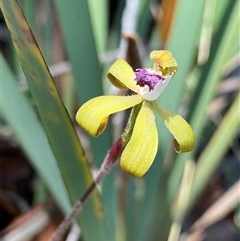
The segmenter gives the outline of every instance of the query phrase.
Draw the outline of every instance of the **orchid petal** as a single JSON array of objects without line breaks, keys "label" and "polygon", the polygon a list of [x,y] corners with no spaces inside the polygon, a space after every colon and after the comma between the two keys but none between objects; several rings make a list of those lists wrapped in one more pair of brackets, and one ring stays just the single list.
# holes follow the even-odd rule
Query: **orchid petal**
[{"label": "orchid petal", "polygon": [[76,115],[76,121],[90,134],[95,137],[101,134],[104,130],[107,124],[108,118],[111,114],[127,109],[140,103],[143,99],[138,95],[134,95],[130,96],[100,96],[92,99],[87,102],[81,106]]},{"label": "orchid petal", "polygon": [[117,87],[121,89],[129,89],[135,92],[136,94],[138,91],[138,87],[136,84],[135,80],[136,76],[132,68],[131,67],[126,61],[122,59],[118,59],[112,64],[109,70],[107,75],[112,84]]},{"label": "orchid petal", "polygon": [[123,151],[120,161],[121,168],[125,171],[132,175],[136,177],[140,177],[144,175],[148,170],[152,164],[157,152],[158,144],[158,135],[156,126],[155,121],[155,117],[153,112],[151,108],[151,103],[144,101],[141,109],[137,117],[136,122],[134,126],[133,132],[130,140]]},{"label": "orchid petal", "polygon": [[185,119],[184,119],[179,115],[162,107],[155,102],[154,105],[155,106],[158,113],[163,120],[166,126],[171,133],[174,137],[173,143],[175,151],[179,153],[182,153],[192,151],[195,146],[195,136],[191,127],[186,121]]},{"label": "orchid petal", "polygon": [[161,94],[165,89],[171,80],[174,75],[170,75],[166,76],[165,80],[161,81],[157,84],[155,85],[154,90],[150,91],[149,90],[148,86],[142,87],[140,87],[139,93],[142,97],[144,100],[153,101],[157,99],[158,99]]},{"label": "orchid petal", "polygon": [[152,51],[150,54],[150,59],[151,59],[159,66],[161,71],[162,71],[164,75],[167,74],[169,74],[177,71],[178,67],[176,60],[173,57],[171,52],[166,50],[161,50],[159,51]]}]

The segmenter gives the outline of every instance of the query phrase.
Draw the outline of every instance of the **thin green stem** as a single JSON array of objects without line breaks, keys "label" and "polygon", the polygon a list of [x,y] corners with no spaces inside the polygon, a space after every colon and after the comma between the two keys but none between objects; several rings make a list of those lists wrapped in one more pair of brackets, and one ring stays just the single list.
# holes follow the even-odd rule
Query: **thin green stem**
[{"label": "thin green stem", "polygon": [[139,104],[133,107],[130,115],[128,121],[127,125],[122,134],[121,137],[123,147],[125,147],[129,141],[131,137],[134,125],[135,125],[135,122],[138,114],[141,108],[142,104],[142,103]]}]

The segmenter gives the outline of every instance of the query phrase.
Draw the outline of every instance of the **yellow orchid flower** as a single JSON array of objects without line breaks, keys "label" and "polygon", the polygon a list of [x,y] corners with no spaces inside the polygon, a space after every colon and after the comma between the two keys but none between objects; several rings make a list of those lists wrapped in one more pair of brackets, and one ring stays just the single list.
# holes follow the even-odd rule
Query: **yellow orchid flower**
[{"label": "yellow orchid flower", "polygon": [[154,108],[174,137],[173,144],[176,152],[181,153],[191,151],[195,145],[195,136],[189,124],[180,116],[164,108],[158,104],[157,100],[172,78],[177,70],[178,66],[170,51],[161,50],[151,52],[150,57],[154,62],[153,69],[138,68],[135,72],[126,61],[122,59],[115,61],[108,71],[108,77],[112,84],[119,88],[132,90],[134,94],[130,96],[100,96],[92,99],[85,103],[78,111],[76,115],[77,122],[88,132],[95,137],[101,134],[106,127],[109,115],[141,104],[141,108],[137,115],[130,138],[122,152],[120,159],[120,165],[123,170],[136,177],[141,177],[148,171],[156,155],[158,147],[158,134],[155,122]]}]

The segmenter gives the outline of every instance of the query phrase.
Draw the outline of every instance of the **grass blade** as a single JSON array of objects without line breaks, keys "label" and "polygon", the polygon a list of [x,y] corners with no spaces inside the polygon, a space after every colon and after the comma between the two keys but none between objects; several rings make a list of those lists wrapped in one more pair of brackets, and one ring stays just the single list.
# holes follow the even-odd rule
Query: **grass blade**
[{"label": "grass blade", "polygon": [[[214,96],[216,87],[221,78],[221,70],[225,63],[228,52],[231,42],[235,35],[236,27],[239,21],[239,16],[237,7],[236,7],[238,0],[236,1],[231,1],[227,7],[225,11],[225,15],[222,19],[222,23],[223,27],[220,28],[215,38],[212,49],[210,51],[210,57],[203,68],[201,74],[199,78],[199,86],[196,90],[190,111],[189,117],[189,121],[193,129],[198,140],[200,139],[204,125],[204,121],[206,117],[206,111],[207,107]],[[192,157],[193,152],[178,157],[175,163],[176,163],[170,177],[173,182],[169,185],[178,185],[179,179],[183,169],[186,161]],[[173,196],[176,191],[176,186],[175,188],[171,187],[172,192],[171,196]],[[229,16],[229,12],[231,13]]]},{"label": "grass blade", "polygon": [[[96,44],[97,41],[99,49],[102,49],[104,37],[100,40],[94,38],[93,29],[91,22],[88,4],[88,1],[72,1],[58,0],[54,2],[56,4],[62,29],[66,47],[71,65],[74,79],[74,85],[81,104],[92,98],[103,94],[102,85],[102,73],[98,59],[98,54]],[[102,189],[104,207],[106,207],[106,213],[109,229],[112,235],[115,229],[115,221],[116,199],[114,194],[116,191],[115,184],[114,173],[110,173],[103,182]],[[91,144],[91,148],[93,156],[93,163],[99,168],[106,154],[106,152],[110,147],[112,142],[111,135],[109,124],[103,134],[96,139],[96,138],[88,136]],[[101,17],[102,12],[100,12],[94,16],[95,22],[96,19]],[[104,1],[100,1],[93,4],[100,4],[100,2],[104,5]],[[100,21],[103,25],[103,19],[99,20],[99,29],[100,27]],[[71,26],[77,26],[76,30]]]},{"label": "grass blade", "polygon": [[[79,99],[81,104],[92,98],[103,94],[102,87],[102,75],[98,58],[90,17],[88,5],[87,1],[72,1],[59,0],[55,1],[59,15],[59,17],[67,50],[73,73],[75,90]],[[111,144],[110,134],[110,130],[108,127],[98,139],[90,137],[91,144],[94,157],[94,162],[99,166],[100,166],[105,155]],[[77,30],[73,30],[72,26],[74,26],[77,25]]]},{"label": "grass blade", "polygon": [[[190,2],[186,0],[177,1],[176,10],[176,14],[173,24],[172,22],[173,29],[172,29],[169,37],[169,41],[166,47],[167,49],[171,50],[178,63],[179,67],[176,75],[160,98],[161,105],[174,111],[177,109],[185,87],[186,87],[185,82],[186,76],[194,59],[195,51],[196,51],[194,47],[200,29],[200,25],[202,18],[205,1]],[[161,186],[159,186],[159,182],[164,158],[165,158],[171,138],[170,134],[158,116],[156,117],[159,133],[159,144],[160,142],[158,153],[152,166],[146,176],[146,199],[143,210],[144,214],[142,214],[143,220],[141,224],[143,228],[139,228],[138,238],[135,240],[155,240],[154,233],[151,229],[155,223],[159,223],[159,220],[157,221],[152,217],[153,213],[156,218],[163,216],[163,212],[167,210],[165,206],[159,207],[159,203],[163,204],[163,197],[167,202],[168,198],[167,193],[164,194],[166,187],[162,180]],[[150,207],[154,207],[154,203],[156,203],[156,210],[149,208]],[[156,197],[156,193],[159,193],[159,197]],[[149,227],[147,232],[145,227]],[[189,31],[190,28],[193,31]]]},{"label": "grass blade", "polygon": [[[33,110],[26,98],[17,88],[14,77],[7,65],[2,55],[0,55],[1,71],[2,78],[1,79],[1,85],[2,89],[1,94],[1,101],[0,110],[1,116],[3,116],[14,132],[21,146],[30,159],[32,164],[39,175],[54,196],[60,207],[64,213],[67,213],[71,207],[67,192],[57,165],[56,160],[49,145],[46,135]],[[11,96],[14,98],[9,98]]]},{"label": "grass blade", "polygon": [[189,209],[193,204],[196,199],[203,190],[210,178],[213,173],[219,165],[231,142],[236,136],[238,132],[240,122],[239,117],[240,113],[239,109],[240,97],[239,93],[228,112],[224,117],[217,130],[212,137],[209,143],[199,158],[196,168],[196,173],[193,181],[192,190],[190,196],[189,205]]}]

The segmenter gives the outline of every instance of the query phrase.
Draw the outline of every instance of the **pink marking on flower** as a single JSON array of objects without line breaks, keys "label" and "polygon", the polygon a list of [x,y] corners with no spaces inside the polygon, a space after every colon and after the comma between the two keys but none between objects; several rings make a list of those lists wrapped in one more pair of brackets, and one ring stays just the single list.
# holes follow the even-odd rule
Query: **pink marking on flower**
[{"label": "pink marking on flower", "polygon": [[138,68],[140,69],[136,69],[135,74],[136,72],[136,77],[135,79],[138,85],[142,87],[144,87],[146,84],[149,88],[149,92],[150,91],[154,90],[155,85],[159,83],[160,81],[164,81],[165,79],[164,77],[159,74],[155,73],[153,72],[155,71],[150,71],[144,68]]}]

